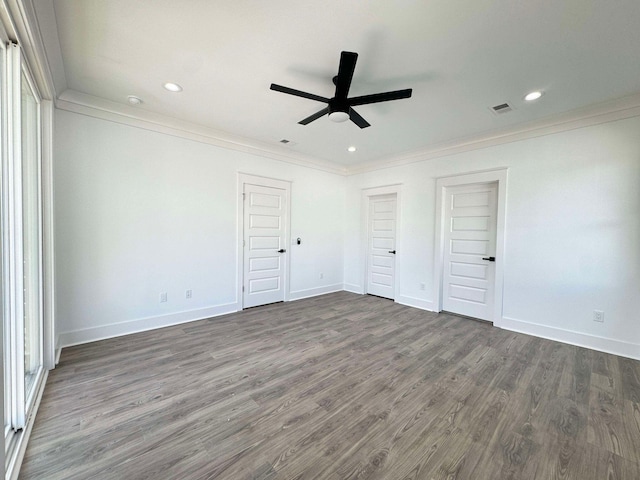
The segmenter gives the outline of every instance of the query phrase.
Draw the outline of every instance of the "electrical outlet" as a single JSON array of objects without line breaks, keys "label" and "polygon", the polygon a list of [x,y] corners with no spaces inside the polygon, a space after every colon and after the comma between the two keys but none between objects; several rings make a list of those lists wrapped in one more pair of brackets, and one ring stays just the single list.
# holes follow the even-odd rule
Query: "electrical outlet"
[{"label": "electrical outlet", "polygon": [[167,302],[167,294],[166,292],[162,292],[161,294],[160,292],[160,302],[162,303]]},{"label": "electrical outlet", "polygon": [[186,290],[185,294],[185,298],[187,299],[191,299],[192,297],[192,291],[193,290],[189,289],[187,290]]},{"label": "electrical outlet", "polygon": [[595,310],[593,312],[593,321],[603,323],[604,321],[604,313],[603,311]]},{"label": "electrical outlet", "polygon": [[423,291],[426,289],[426,284],[424,283],[420,283],[420,290]]}]

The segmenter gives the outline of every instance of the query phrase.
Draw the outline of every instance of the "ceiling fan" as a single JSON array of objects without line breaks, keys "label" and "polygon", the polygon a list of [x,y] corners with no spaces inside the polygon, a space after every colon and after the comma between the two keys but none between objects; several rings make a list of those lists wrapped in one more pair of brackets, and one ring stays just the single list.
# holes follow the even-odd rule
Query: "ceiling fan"
[{"label": "ceiling fan", "polygon": [[330,121],[341,122],[349,119],[362,129],[371,125],[351,107],[355,106],[408,98],[412,96],[412,89],[406,89],[362,96],[349,98],[348,95],[353,76],[358,55],[357,53],[342,51],[341,55],[338,74],[332,79],[336,87],[334,95],[331,99],[272,83],[270,89],[276,91],[329,104],[327,107],[300,121],[299,124],[306,125],[328,113]]}]

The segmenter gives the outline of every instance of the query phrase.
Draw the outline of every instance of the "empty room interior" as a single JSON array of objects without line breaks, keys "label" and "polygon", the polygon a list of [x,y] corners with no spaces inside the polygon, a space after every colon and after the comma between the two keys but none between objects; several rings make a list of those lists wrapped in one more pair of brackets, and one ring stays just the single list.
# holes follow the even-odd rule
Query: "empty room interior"
[{"label": "empty room interior", "polygon": [[6,479],[488,479],[640,480],[640,3],[636,0],[483,1],[329,1],[2,0],[0,6],[1,279],[4,445],[2,457]]}]

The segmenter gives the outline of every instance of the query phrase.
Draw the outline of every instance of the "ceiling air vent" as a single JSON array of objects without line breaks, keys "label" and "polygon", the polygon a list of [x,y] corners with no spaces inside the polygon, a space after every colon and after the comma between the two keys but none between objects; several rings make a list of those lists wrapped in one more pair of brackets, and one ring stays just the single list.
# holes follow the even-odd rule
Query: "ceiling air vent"
[{"label": "ceiling air vent", "polygon": [[508,103],[504,103],[491,107],[491,109],[496,115],[507,113],[513,110],[513,109]]}]

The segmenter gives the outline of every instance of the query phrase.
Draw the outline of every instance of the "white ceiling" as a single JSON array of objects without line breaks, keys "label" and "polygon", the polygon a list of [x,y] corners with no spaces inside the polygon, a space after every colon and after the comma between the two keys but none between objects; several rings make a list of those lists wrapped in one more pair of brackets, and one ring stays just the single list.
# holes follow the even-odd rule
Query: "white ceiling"
[{"label": "white ceiling", "polygon": [[[78,92],[125,105],[134,112],[160,114],[280,148],[279,140],[287,138],[296,144],[287,148],[302,156],[352,166],[514,127],[591,105],[640,92],[640,0],[528,0],[447,0],[415,1],[274,0],[34,0],[58,96]],[[359,53],[350,97],[413,87],[413,98],[355,108],[373,126],[362,130],[350,122],[335,125],[326,116],[304,127],[296,122],[323,108],[324,104],[268,90],[271,82],[332,98],[340,54],[344,50]],[[515,111],[496,116],[488,107],[509,101]],[[538,102],[525,103],[522,96],[540,88],[546,93]],[[178,82],[185,90],[177,94],[162,89],[166,81]],[[127,95],[137,95],[145,102],[136,108],[127,106]],[[359,148],[354,154],[346,151],[350,144]]]}]

